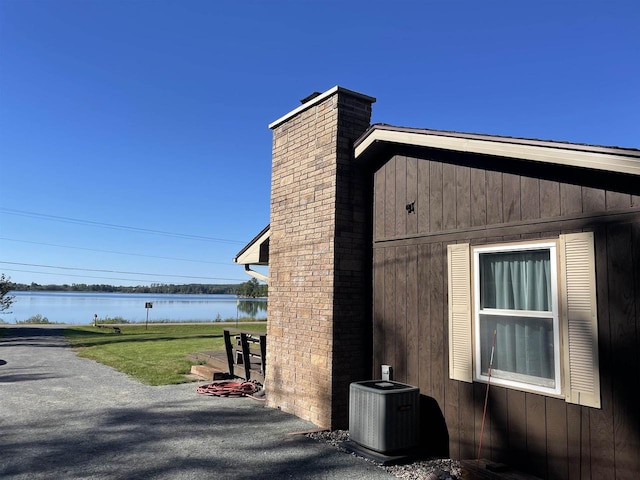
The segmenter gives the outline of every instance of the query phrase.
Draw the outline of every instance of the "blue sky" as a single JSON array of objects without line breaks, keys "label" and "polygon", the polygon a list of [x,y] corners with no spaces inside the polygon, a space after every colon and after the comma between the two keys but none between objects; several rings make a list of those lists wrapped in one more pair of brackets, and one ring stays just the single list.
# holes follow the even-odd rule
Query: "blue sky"
[{"label": "blue sky", "polygon": [[340,85],[375,97],[373,123],[640,148],[640,4],[636,1],[407,1],[142,1],[0,0],[0,271],[23,283],[103,283],[129,285],[156,283],[236,283],[249,279],[232,257],[269,222],[271,135],[268,124],[297,107],[305,95]]}]

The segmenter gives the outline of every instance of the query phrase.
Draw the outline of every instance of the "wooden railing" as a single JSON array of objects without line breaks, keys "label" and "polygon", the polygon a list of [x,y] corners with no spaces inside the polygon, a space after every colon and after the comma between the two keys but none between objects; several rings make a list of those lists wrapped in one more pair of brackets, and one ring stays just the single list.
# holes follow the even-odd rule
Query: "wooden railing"
[{"label": "wooden railing", "polygon": [[231,376],[235,376],[235,365],[244,367],[244,377],[247,381],[251,379],[251,370],[252,362],[258,369],[264,379],[266,368],[266,333],[257,332],[235,329],[224,329],[224,339],[229,372]]}]

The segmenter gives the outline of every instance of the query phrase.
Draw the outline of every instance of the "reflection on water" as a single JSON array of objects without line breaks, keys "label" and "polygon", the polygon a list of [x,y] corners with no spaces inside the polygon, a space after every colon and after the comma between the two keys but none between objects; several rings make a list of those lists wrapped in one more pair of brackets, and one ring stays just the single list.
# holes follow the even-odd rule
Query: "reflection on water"
[{"label": "reflection on water", "polygon": [[267,302],[263,300],[238,300],[237,308],[240,313],[253,318],[257,317],[259,313],[267,313]]}]

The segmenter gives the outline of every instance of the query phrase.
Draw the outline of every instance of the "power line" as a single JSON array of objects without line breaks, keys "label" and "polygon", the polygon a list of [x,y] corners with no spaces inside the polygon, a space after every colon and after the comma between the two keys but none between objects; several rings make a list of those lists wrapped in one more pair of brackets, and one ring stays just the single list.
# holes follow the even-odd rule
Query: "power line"
[{"label": "power line", "polygon": [[234,279],[214,277],[190,276],[186,275],[168,274],[147,273],[100,269],[92,269],[75,267],[59,266],[40,264],[22,263],[16,262],[0,261],[1,264],[47,268],[66,270],[105,273],[148,276],[192,279],[209,280],[215,280],[238,281],[238,279]]},{"label": "power line", "polygon": [[155,282],[151,280],[147,279],[137,279],[123,278],[109,277],[93,276],[73,274],[48,272],[28,270],[16,269],[3,269],[7,272],[19,272],[37,274],[41,274],[53,276],[75,277],[80,278],[86,278],[108,280],[113,280],[133,282],[146,283],[163,283],[161,282]]},{"label": "power line", "polygon": [[139,257],[151,258],[167,260],[172,260],[188,262],[225,265],[229,265],[229,262],[217,262],[201,260],[187,259],[172,257],[159,256],[113,251],[108,250],[94,249],[83,247],[69,246],[24,240],[8,238],[4,237],[0,237],[1,240],[23,243],[61,248],[106,253]]},{"label": "power line", "polygon": [[215,242],[235,244],[241,244],[246,243],[241,241],[225,239],[196,235],[187,234],[158,230],[136,227],[98,222],[93,221],[53,215],[44,214],[33,212],[11,209],[0,207],[0,213],[19,216],[35,218],[47,220],[104,228],[130,231],[148,234],[160,235],[165,236]]}]

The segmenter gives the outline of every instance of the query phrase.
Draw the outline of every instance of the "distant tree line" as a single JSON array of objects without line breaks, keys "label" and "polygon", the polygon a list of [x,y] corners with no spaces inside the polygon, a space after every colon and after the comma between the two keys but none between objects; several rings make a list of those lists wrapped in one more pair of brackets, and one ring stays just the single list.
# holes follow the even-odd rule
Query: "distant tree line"
[{"label": "distant tree line", "polygon": [[259,284],[255,278],[240,284],[152,284],[148,286],[118,286],[102,284],[64,284],[60,285],[50,284],[43,285],[36,283],[27,284],[9,283],[9,291],[23,291],[72,292],[130,293],[159,294],[228,294],[254,298],[267,296],[267,286]]}]

